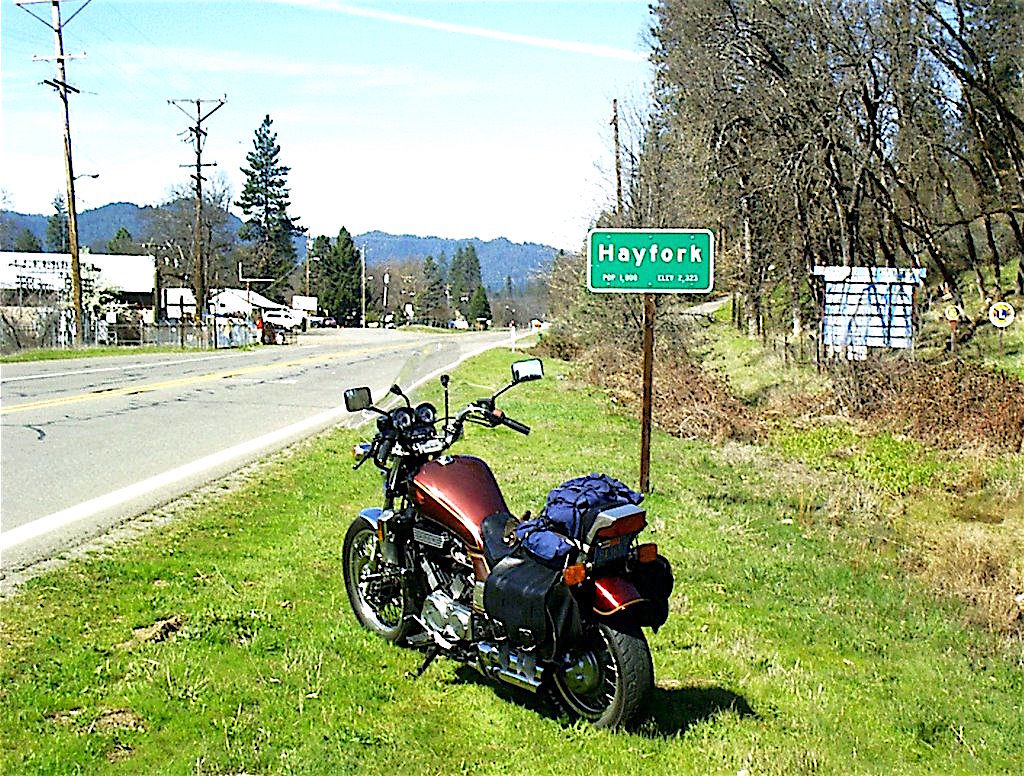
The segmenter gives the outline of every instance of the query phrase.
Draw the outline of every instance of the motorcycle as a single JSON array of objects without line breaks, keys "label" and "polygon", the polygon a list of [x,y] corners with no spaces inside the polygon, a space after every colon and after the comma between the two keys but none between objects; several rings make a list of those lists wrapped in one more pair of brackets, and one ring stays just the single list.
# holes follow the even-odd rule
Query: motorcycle
[{"label": "motorcycle", "polygon": [[349,412],[369,411],[377,414],[375,437],[357,447],[356,469],[371,460],[383,477],[383,506],[363,509],[347,530],[343,547],[344,578],[352,609],[361,625],[391,642],[426,650],[417,677],[441,654],[475,667],[485,676],[546,696],[571,717],[585,719],[599,727],[618,727],[634,717],[653,684],[653,664],[642,627],[658,628],[667,620],[672,571],[655,544],[636,541],[646,525],[646,511],[634,503],[599,505],[582,516],[578,536],[553,536],[569,550],[554,561],[530,553],[515,538],[515,528],[526,524],[512,515],[490,467],[480,458],[446,452],[463,437],[466,424],[506,428],[528,436],[531,428],[500,411],[495,401],[510,388],[543,377],[543,363],[537,358],[512,363],[512,381],[491,396],[477,399],[453,415],[449,413],[449,377],[443,374],[444,417],[429,402],[415,406],[396,384],[388,392],[404,402],[390,411],[376,407],[366,386],[345,390],[345,405]]}]

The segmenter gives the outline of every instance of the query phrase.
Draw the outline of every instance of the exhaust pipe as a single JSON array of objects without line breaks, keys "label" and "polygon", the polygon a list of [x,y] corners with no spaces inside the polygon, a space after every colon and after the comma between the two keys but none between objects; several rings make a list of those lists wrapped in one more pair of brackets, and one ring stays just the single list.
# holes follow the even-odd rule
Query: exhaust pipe
[{"label": "exhaust pipe", "polygon": [[506,645],[500,648],[488,643],[478,643],[478,669],[485,675],[497,678],[507,683],[528,691],[536,693],[540,687],[543,676],[543,667],[538,664],[534,656],[509,650]]}]

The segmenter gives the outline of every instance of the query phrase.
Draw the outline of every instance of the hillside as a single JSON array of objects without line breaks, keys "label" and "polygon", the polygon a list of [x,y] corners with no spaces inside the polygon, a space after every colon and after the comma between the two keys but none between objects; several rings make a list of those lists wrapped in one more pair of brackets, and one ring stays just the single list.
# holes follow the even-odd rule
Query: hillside
[{"label": "hillside", "polygon": [[[487,241],[478,238],[458,239],[431,236],[397,235],[375,230],[353,236],[357,245],[366,247],[369,265],[377,265],[414,259],[421,260],[428,255],[438,257],[442,252],[450,259],[460,245],[472,244],[476,247],[485,285],[493,289],[501,288],[507,275],[519,285],[535,272],[549,270],[556,248],[536,243],[515,243],[503,237]],[[80,243],[97,252],[105,250],[106,243],[122,225],[137,239],[145,239],[148,218],[156,208],[125,202],[117,202],[79,213]],[[11,211],[0,211],[0,216],[8,222],[10,241],[25,228],[31,231],[41,242],[45,242],[48,215],[18,213]],[[304,259],[306,250],[305,237],[295,239],[295,247],[300,261]],[[243,222],[232,213],[228,218],[232,231],[237,232]]]},{"label": "hillside", "polygon": [[372,231],[354,237],[356,244],[366,246],[368,264],[373,265],[410,259],[422,259],[429,255],[437,258],[442,252],[450,259],[461,245],[473,244],[480,260],[484,284],[490,288],[501,288],[507,275],[519,283],[538,271],[545,271],[550,268],[556,249],[545,245],[534,243],[514,243],[503,237],[485,241],[478,238],[460,239],[406,235],[395,235],[379,231]]}]

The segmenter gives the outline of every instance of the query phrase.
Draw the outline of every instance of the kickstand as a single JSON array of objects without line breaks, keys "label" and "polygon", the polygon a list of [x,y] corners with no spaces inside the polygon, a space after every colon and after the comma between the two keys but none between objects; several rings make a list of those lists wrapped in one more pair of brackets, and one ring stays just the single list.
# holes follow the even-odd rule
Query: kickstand
[{"label": "kickstand", "polygon": [[413,679],[417,679],[423,674],[439,653],[439,649],[436,645],[432,645],[427,651],[423,661],[417,670],[414,674],[410,674],[407,672],[406,676]]}]

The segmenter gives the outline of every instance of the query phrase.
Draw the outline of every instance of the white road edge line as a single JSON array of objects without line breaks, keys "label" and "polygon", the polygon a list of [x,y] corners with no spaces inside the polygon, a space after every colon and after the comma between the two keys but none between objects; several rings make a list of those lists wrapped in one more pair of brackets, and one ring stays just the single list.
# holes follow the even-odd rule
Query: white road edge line
[{"label": "white road edge line", "polygon": [[46,373],[9,377],[0,377],[0,384],[5,383],[90,374],[114,371],[122,371],[151,369],[156,367],[194,363],[239,356],[243,353],[226,353],[222,355],[214,355],[170,361],[162,361],[145,364],[117,365],[118,366],[87,368],[77,370],[61,372]]},{"label": "white road edge line", "polygon": [[[319,426],[326,425],[348,413],[343,406],[337,406],[272,432],[214,453],[125,487],[5,531],[0,526],[0,553],[38,537],[80,521],[107,509],[112,508],[202,473],[212,468],[253,453]],[[432,372],[407,387],[406,391],[412,391],[446,371],[456,367],[465,361],[495,347],[503,346],[504,342],[495,342],[470,351],[455,361]],[[360,425],[370,418],[364,418]]]},{"label": "white road edge line", "polygon": [[72,524],[105,510],[125,503],[204,472],[212,468],[253,453],[320,425],[329,423],[345,414],[345,407],[339,406],[319,413],[303,420],[250,440],[208,455],[186,464],[166,471],[125,487],[0,533],[0,553],[30,540]]}]

